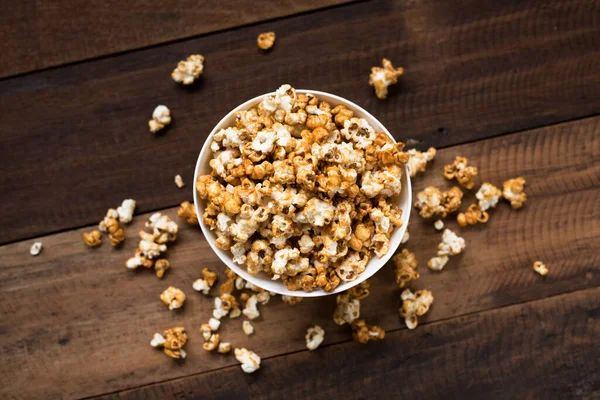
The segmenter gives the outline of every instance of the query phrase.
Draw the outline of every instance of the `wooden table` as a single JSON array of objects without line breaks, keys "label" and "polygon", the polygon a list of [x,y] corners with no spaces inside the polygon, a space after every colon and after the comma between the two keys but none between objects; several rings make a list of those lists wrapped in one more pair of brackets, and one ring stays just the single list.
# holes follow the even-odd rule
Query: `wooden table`
[{"label": "wooden table", "polygon": [[[7,0],[0,7],[0,113],[1,117],[0,156],[2,207],[0,214],[0,393],[3,398],[68,398],[91,397],[130,398],[594,398],[600,396],[600,64],[600,0],[460,0],[346,1],[280,0],[264,6],[250,0],[190,1],[95,1],[91,2]],[[291,308],[276,298],[263,308],[253,337],[243,335],[240,320],[225,320],[221,332],[235,346],[247,346],[262,356],[262,368],[254,375],[244,375],[234,357],[204,352],[199,327],[211,314],[212,302],[190,288],[204,266],[223,273],[224,267],[209,249],[199,229],[181,224],[179,239],[167,255],[173,267],[161,281],[148,271],[128,272],[123,265],[137,245],[136,235],[150,212],[159,210],[175,218],[176,205],[191,198],[194,163],[207,134],[225,113],[245,100],[285,84],[323,90],[351,99],[377,116],[400,141],[441,149],[427,173],[412,180],[415,191],[429,185],[449,188],[440,171],[457,155],[467,156],[479,169],[479,179],[499,185],[507,178],[524,175],[529,200],[521,211],[503,204],[493,211],[489,223],[460,230],[468,247],[439,274],[424,267],[441,236],[413,211],[408,247],[418,255],[421,277],[413,286],[432,290],[436,302],[415,331],[408,331],[398,315],[399,293],[389,264],[372,279],[372,295],[362,302],[362,317],[388,331],[384,341],[363,345],[353,342],[348,328],[333,324],[334,296],[307,300]],[[123,247],[115,250],[105,242],[98,250],[85,247],[80,237],[126,197],[139,201]],[[152,333],[181,324],[190,334],[186,362],[176,362],[148,346]],[[367,83],[369,71],[384,56],[407,70],[386,101],[377,100]],[[168,77],[177,62],[193,52],[206,56],[205,75],[192,87],[180,87]],[[146,123],[157,104],[169,105],[175,121],[163,135],[150,135]],[[168,312],[157,297],[169,285],[184,288],[189,298],[182,312]],[[304,332],[315,323],[327,331],[322,347],[313,353],[305,349]],[[262,55],[254,44],[258,32],[276,31],[276,48]],[[551,272],[543,279],[530,267],[537,258],[546,262]],[[28,248],[39,239],[45,249],[33,258]],[[180,173],[188,185],[181,191],[172,181]],[[452,218],[445,225],[459,229]]]}]

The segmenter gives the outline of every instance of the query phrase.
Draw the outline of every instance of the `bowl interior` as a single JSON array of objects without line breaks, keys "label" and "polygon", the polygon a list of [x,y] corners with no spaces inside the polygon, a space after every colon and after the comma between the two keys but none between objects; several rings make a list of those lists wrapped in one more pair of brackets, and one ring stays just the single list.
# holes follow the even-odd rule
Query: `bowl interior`
[{"label": "bowl interior", "polygon": [[[317,297],[341,292],[347,290],[372,276],[376,272],[390,259],[399,246],[407,227],[411,209],[411,184],[406,167],[402,179],[402,191],[400,195],[389,199],[390,202],[400,207],[403,211],[402,215],[403,225],[395,230],[391,235],[389,252],[382,258],[375,256],[369,261],[364,272],[359,275],[356,280],[349,282],[342,282],[334,291],[326,292],[321,289],[317,289],[312,292],[296,291],[291,291],[279,280],[271,280],[265,273],[260,273],[254,276],[250,275],[244,267],[234,263],[230,252],[219,249],[215,246],[216,234],[203,223],[202,218],[198,219],[204,235],[212,249],[225,264],[241,277],[255,285],[269,291],[284,295],[306,297]],[[252,99],[238,106],[225,116],[215,127],[204,143],[196,165],[194,181],[194,202],[199,218],[204,212],[206,201],[199,198],[196,191],[195,184],[199,176],[210,174],[211,170],[209,163],[212,154],[210,147],[213,135],[221,129],[235,125],[235,112],[256,106],[266,94]],[[393,137],[385,127],[372,115],[357,105],[350,101],[332,94],[318,91],[297,89],[296,93],[311,93],[328,102],[333,106],[341,104],[354,111],[354,116],[366,119],[375,130],[384,132],[393,139]]]}]

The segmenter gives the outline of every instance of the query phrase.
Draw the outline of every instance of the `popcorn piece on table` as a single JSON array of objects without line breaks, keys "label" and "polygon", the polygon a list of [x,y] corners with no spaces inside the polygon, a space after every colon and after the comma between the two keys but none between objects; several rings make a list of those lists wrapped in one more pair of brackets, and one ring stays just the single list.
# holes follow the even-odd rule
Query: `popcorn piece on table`
[{"label": "popcorn piece on table", "polygon": [[449,257],[447,256],[439,256],[435,257],[432,257],[428,262],[428,268],[434,271],[441,271],[447,263],[449,261]]},{"label": "popcorn piece on table", "polygon": [[185,332],[185,328],[181,327],[176,327],[171,329],[164,331],[163,336],[156,332],[151,342],[151,347],[163,347],[164,353],[170,357],[177,359],[183,359],[186,357],[186,353],[183,348],[187,341],[187,335]]},{"label": "popcorn piece on table", "polygon": [[169,310],[177,309],[182,307],[185,301],[186,297],[183,291],[175,287],[169,286],[160,296],[161,301],[166,305],[169,306]]},{"label": "popcorn piece on table", "polygon": [[42,242],[34,242],[30,248],[30,253],[32,256],[36,256],[40,254],[43,248],[43,246]]},{"label": "popcorn piece on table", "polygon": [[118,215],[119,222],[127,224],[132,221],[134,212],[136,207],[136,201],[132,199],[125,199],[122,203],[116,210]]},{"label": "popcorn piece on table", "polygon": [[230,342],[220,342],[217,349],[217,352],[222,354],[226,354],[230,352],[232,347]]},{"label": "popcorn piece on table", "polygon": [[188,224],[194,226],[198,226],[198,217],[194,205],[187,201],[181,203],[179,208],[177,212],[178,217],[185,219]]},{"label": "popcorn piece on table", "polygon": [[154,267],[156,275],[159,279],[162,279],[165,273],[169,268],[170,270],[170,264],[168,260],[166,259],[160,259],[155,261]]},{"label": "popcorn piece on table", "polygon": [[485,223],[489,220],[489,216],[487,211],[482,211],[480,204],[471,204],[465,212],[457,214],[457,222],[460,227],[465,227],[468,225],[474,225],[478,223]]},{"label": "popcorn piece on table", "polygon": [[209,337],[208,341],[203,344],[203,349],[207,351],[212,351],[218,348],[218,347],[220,340],[220,335],[218,334],[211,334],[210,339]]},{"label": "popcorn piece on table", "polygon": [[201,55],[191,55],[184,61],[180,61],[177,66],[175,70],[171,74],[172,79],[177,82],[185,85],[189,85],[193,83],[201,75],[203,71],[203,67],[204,57]]},{"label": "popcorn piece on table", "polygon": [[408,282],[418,279],[420,276],[418,272],[416,271],[418,263],[414,253],[406,249],[402,249],[402,251],[393,256],[392,260],[395,266],[395,272],[396,282],[401,289],[405,287]]},{"label": "popcorn piece on table", "polygon": [[360,300],[362,300],[369,296],[370,292],[370,283],[366,280],[359,284],[349,289],[348,289],[347,293],[353,298]]},{"label": "popcorn piece on table", "polygon": [[437,187],[430,186],[417,194],[417,200],[414,204],[415,208],[420,210],[419,214],[424,218],[430,218],[434,216],[438,216],[444,218],[450,213],[457,211],[461,204],[463,193],[458,187],[454,187],[446,191],[442,192]]},{"label": "popcorn piece on table", "polygon": [[211,331],[218,331],[219,328],[221,323],[220,320],[213,317],[212,316],[209,320],[208,325]]},{"label": "popcorn piece on table", "polygon": [[253,294],[255,295],[250,296],[246,302],[245,308],[244,308],[242,312],[248,319],[252,320],[257,318],[261,315],[257,308],[257,304],[258,300],[257,295]]},{"label": "popcorn piece on table", "polygon": [[437,151],[435,148],[431,147],[426,152],[422,152],[416,149],[412,149],[408,150],[408,154],[410,154],[410,158],[406,164],[409,172],[410,177],[415,177],[418,172],[425,172],[427,163],[435,158]]},{"label": "popcorn piece on table", "polygon": [[177,187],[179,188],[183,188],[185,185],[185,184],[181,176],[179,174],[174,177],[174,181]]},{"label": "popcorn piece on table", "polygon": [[359,319],[352,323],[353,335],[353,339],[358,342],[364,344],[368,343],[369,341],[382,340],[385,336],[385,330],[379,327],[374,325],[367,325],[363,319]]},{"label": "popcorn piece on table", "polygon": [[96,247],[101,245],[101,233],[98,229],[90,232],[84,232],[82,235],[85,244],[90,247]]},{"label": "popcorn piece on table", "polygon": [[510,202],[512,208],[515,209],[521,208],[527,199],[526,193],[524,191],[525,179],[521,177],[516,178],[507,180],[503,184],[503,197]]},{"label": "popcorn piece on table", "polygon": [[243,332],[248,336],[252,335],[254,332],[254,328],[250,321],[245,320],[242,324]]},{"label": "popcorn piece on table", "polygon": [[456,179],[461,186],[468,190],[472,189],[475,183],[474,178],[478,173],[477,167],[469,166],[468,163],[468,159],[465,157],[457,156],[452,164],[449,164],[444,167],[444,177],[449,180]]},{"label": "popcorn piece on table", "polygon": [[533,265],[533,270],[542,276],[544,276],[548,274],[548,270],[546,266],[543,262],[539,261],[535,261]]},{"label": "popcorn piece on table", "polygon": [[124,241],[124,231],[120,226],[118,221],[119,215],[116,209],[109,209],[105,217],[99,224],[98,228],[101,232],[108,233],[110,242],[113,247],[117,246]]},{"label": "popcorn piece on table", "polygon": [[399,77],[404,73],[404,69],[402,67],[395,69],[390,60],[383,58],[382,61],[382,67],[372,67],[369,79],[369,85],[374,86],[376,95],[380,99],[386,99],[387,97],[389,86],[397,83]]},{"label": "popcorn piece on table", "polygon": [[403,302],[399,312],[400,316],[405,319],[406,326],[410,329],[416,328],[418,324],[418,317],[423,315],[428,312],[429,309],[434,300],[431,292],[427,290],[419,290],[413,294],[409,289],[405,289],[401,294],[401,298]]},{"label": "popcorn piece on table", "polygon": [[360,317],[360,301],[357,299],[351,299],[348,294],[341,294],[336,296],[336,300],[337,306],[334,312],[333,317],[334,322],[339,325],[350,324],[355,320]]},{"label": "popcorn piece on table", "polygon": [[242,313],[241,309],[238,307],[232,307],[229,313],[229,317],[232,319],[234,319],[240,317]]},{"label": "popcorn piece on table", "polygon": [[130,258],[126,261],[126,268],[134,270],[141,266],[146,268],[150,268],[153,266],[154,262],[152,259],[148,258],[143,255],[141,249],[137,248],[134,257]]},{"label": "popcorn piece on table", "polygon": [[204,267],[202,272],[203,278],[195,280],[193,283],[193,289],[197,291],[201,292],[206,295],[208,295],[211,288],[217,280],[217,275],[213,272]]},{"label": "popcorn piece on table", "polygon": [[259,369],[261,361],[260,357],[255,353],[245,348],[235,348],[234,353],[236,358],[241,364],[242,370],[246,373],[252,373]]},{"label": "popcorn piece on table", "polygon": [[273,32],[266,32],[259,34],[257,38],[257,44],[260,50],[268,50],[274,45],[276,38],[276,34]]},{"label": "popcorn piece on table", "polygon": [[486,211],[490,208],[495,208],[499,200],[502,195],[502,191],[489,182],[484,182],[476,194],[476,197],[479,201],[479,205],[482,211]]},{"label": "popcorn piece on table", "polygon": [[203,323],[201,326],[200,331],[205,341],[208,341],[210,338],[212,334],[212,330],[209,324],[207,323]]},{"label": "popcorn piece on table", "polygon": [[152,234],[154,238],[154,243],[162,244],[176,240],[178,231],[178,226],[176,222],[171,220],[168,216],[160,213],[153,213],[149,218],[145,225],[153,230]]},{"label": "popcorn piece on table", "polygon": [[306,343],[306,347],[310,350],[316,350],[323,341],[325,332],[319,325],[315,325],[315,326],[308,328],[307,332],[305,336]]},{"label": "popcorn piece on table", "polygon": [[445,229],[442,236],[442,242],[438,246],[437,256],[429,260],[428,267],[432,270],[441,271],[448,261],[448,257],[460,254],[466,246],[464,239],[458,236],[452,231],[448,229]]},{"label": "popcorn piece on table", "polygon": [[442,230],[444,227],[444,222],[441,220],[436,220],[434,223],[434,228],[437,230]]},{"label": "popcorn piece on table", "polygon": [[165,105],[160,105],[155,108],[152,115],[152,119],[148,121],[148,125],[151,133],[156,133],[163,129],[171,123],[171,115],[170,111]]},{"label": "popcorn piece on table", "polygon": [[292,306],[297,304],[303,301],[303,297],[293,296],[282,295],[281,298],[284,303]]}]

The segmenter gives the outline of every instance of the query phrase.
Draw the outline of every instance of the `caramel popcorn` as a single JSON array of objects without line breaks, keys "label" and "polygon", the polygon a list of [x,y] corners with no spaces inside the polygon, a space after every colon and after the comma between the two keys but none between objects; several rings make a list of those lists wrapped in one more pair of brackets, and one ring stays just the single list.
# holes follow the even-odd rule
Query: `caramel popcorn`
[{"label": "caramel popcorn", "polygon": [[216,331],[219,329],[221,323],[220,320],[217,319],[213,317],[212,316],[209,320],[208,325],[211,331],[211,332]]},{"label": "caramel popcorn", "polygon": [[418,317],[423,315],[428,312],[429,309],[434,300],[431,292],[427,290],[419,290],[413,294],[409,289],[405,289],[401,294],[402,306],[399,310],[400,316],[405,319],[406,326],[410,329],[415,329],[418,324]]},{"label": "caramel popcorn", "polygon": [[303,298],[303,297],[292,296],[282,295],[281,298],[284,303],[292,306],[302,302]]},{"label": "caramel popcorn", "polygon": [[470,205],[465,213],[459,213],[457,216],[457,221],[460,227],[465,227],[468,225],[474,225],[478,223],[486,223],[490,217],[486,211],[482,211],[481,206],[477,204]]},{"label": "caramel popcorn", "polygon": [[226,354],[230,352],[232,347],[230,342],[220,342],[217,349],[217,352],[222,354]]},{"label": "caramel popcorn", "polygon": [[448,261],[450,256],[459,255],[466,246],[464,239],[458,236],[452,231],[448,229],[445,229],[442,236],[442,242],[438,246],[437,256],[430,259],[427,266],[432,270],[437,271],[441,271]]},{"label": "caramel popcorn", "polygon": [[90,247],[96,247],[101,245],[101,233],[99,230],[95,230],[91,232],[85,232],[82,234],[85,244]]},{"label": "caramel popcorn", "polygon": [[136,207],[136,201],[132,199],[125,199],[122,203],[116,210],[118,215],[119,222],[127,224],[132,221],[134,212]]},{"label": "caramel popcorn", "polygon": [[477,193],[476,192],[476,197],[479,201],[479,205],[482,211],[486,211],[490,208],[495,208],[499,200],[502,195],[502,191],[491,183],[485,182],[481,186]]},{"label": "caramel popcorn", "polygon": [[242,313],[240,308],[238,307],[234,307],[230,310],[229,315],[229,317],[232,319],[238,318]]},{"label": "caramel popcorn", "polygon": [[526,193],[524,191],[525,179],[521,177],[516,178],[507,180],[503,184],[503,197],[510,202],[512,208],[515,209],[521,208],[527,199]]},{"label": "caramel popcorn", "polygon": [[165,272],[170,268],[170,264],[168,260],[164,259],[160,259],[155,261],[154,267],[156,275],[159,279],[163,278]]},{"label": "caramel popcorn", "polygon": [[317,349],[324,339],[325,332],[319,325],[315,325],[315,326],[308,328],[307,332],[305,336],[306,343],[306,347],[311,351]]},{"label": "caramel popcorn", "polygon": [[336,300],[337,306],[334,312],[333,319],[335,323],[339,325],[350,324],[356,319],[360,317],[360,301],[357,299],[351,299],[348,294],[341,294],[336,296]]},{"label": "caramel popcorn", "polygon": [[220,340],[220,335],[218,334],[211,334],[211,335],[208,340],[203,345],[203,349],[207,351],[212,351],[218,348],[218,347]]},{"label": "caramel popcorn", "polygon": [[379,327],[374,325],[367,325],[363,319],[360,319],[352,322],[353,335],[353,339],[358,342],[364,344],[368,343],[369,341],[382,340],[385,336],[385,330]]},{"label": "caramel popcorn", "polygon": [[182,188],[186,185],[185,184],[181,176],[182,175],[177,175],[174,177],[174,181],[175,183],[178,188]]},{"label": "caramel popcorn", "polygon": [[441,271],[447,263],[449,261],[449,257],[447,256],[439,256],[435,257],[432,257],[428,262],[428,268],[434,271]]},{"label": "caramel popcorn", "polygon": [[171,76],[174,81],[185,85],[189,85],[193,83],[201,75],[203,71],[203,67],[204,57],[201,55],[191,55],[184,61],[180,61],[177,66],[175,70],[172,72]]},{"label": "caramel popcorn", "polygon": [[180,289],[170,286],[159,296],[161,300],[165,305],[169,306],[169,310],[177,309],[182,307],[185,301],[186,297],[184,293]]},{"label": "caramel popcorn", "polygon": [[31,247],[30,249],[30,253],[32,256],[36,256],[40,254],[42,250],[43,246],[42,242],[34,242]]},{"label": "caramel popcorn", "polygon": [[474,185],[474,178],[478,173],[477,168],[472,166],[468,166],[468,159],[464,157],[457,156],[452,164],[446,165],[444,168],[444,177],[449,180],[456,179],[459,183],[462,186],[468,190],[472,189]]},{"label": "caramel popcorn", "polygon": [[260,314],[257,308],[257,304],[258,300],[257,295],[251,295],[246,302],[245,308],[241,311],[248,319],[252,320],[259,317],[261,315]]},{"label": "caramel popcorn", "polygon": [[151,347],[163,347],[164,353],[170,357],[177,359],[182,359],[186,358],[186,353],[183,349],[183,347],[186,343],[188,338],[184,327],[177,327],[164,331],[163,336],[156,332],[151,342]]},{"label": "caramel popcorn", "polygon": [[415,177],[418,172],[425,172],[427,163],[435,158],[437,151],[435,148],[431,147],[426,152],[422,152],[416,149],[411,149],[407,151],[410,156],[410,158],[406,164],[411,177]]},{"label": "caramel popcorn", "polygon": [[261,360],[259,356],[253,352],[244,348],[235,348],[234,353],[236,358],[241,364],[242,370],[246,373],[252,373],[259,369],[260,367]]},{"label": "caramel popcorn", "polygon": [[389,86],[397,83],[399,77],[404,73],[404,69],[402,67],[395,69],[392,64],[388,59],[384,58],[383,57],[382,62],[383,67],[372,67],[369,79],[369,85],[374,86],[376,95],[380,99],[386,99],[387,97]]},{"label": "caramel popcorn", "polygon": [[248,337],[254,333],[254,328],[250,321],[243,321],[242,325],[243,331]]},{"label": "caramel popcorn", "polygon": [[144,256],[138,247],[134,256],[126,261],[126,268],[134,270],[141,266],[147,268],[151,268],[155,262],[153,260]]},{"label": "caramel popcorn", "polygon": [[152,115],[152,119],[148,121],[149,128],[151,133],[156,133],[164,128],[171,123],[171,116],[170,111],[165,105],[160,105],[155,108]]},{"label": "caramel popcorn", "polygon": [[408,282],[418,279],[420,276],[418,272],[416,271],[418,262],[415,256],[415,254],[407,249],[402,249],[402,251],[391,258],[393,262],[395,267],[395,272],[396,282],[401,289],[405,287]]},{"label": "caramel popcorn", "polygon": [[430,186],[417,194],[417,200],[414,204],[415,208],[420,210],[419,214],[424,218],[430,218],[434,216],[438,216],[444,218],[450,213],[457,211],[461,204],[463,193],[458,187],[454,187],[446,191],[442,192],[437,187]]},{"label": "caramel popcorn", "polygon": [[[444,228],[444,224],[442,220],[436,220],[434,223],[434,228],[437,230],[442,230]],[[459,215],[460,217],[460,214]],[[459,223],[460,225],[460,222]]]},{"label": "caramel popcorn", "polygon": [[543,276],[547,275],[548,271],[547,267],[546,266],[543,262],[539,261],[535,261],[533,265],[533,266],[534,271]]},{"label": "caramel popcorn", "polygon": [[257,40],[257,44],[259,48],[260,49],[264,51],[268,50],[274,45],[276,38],[276,36],[274,32],[266,32],[259,34]]},{"label": "caramel popcorn", "polygon": [[211,288],[217,280],[217,276],[216,273],[210,271],[205,267],[202,272],[203,278],[201,279],[196,279],[193,283],[193,289],[197,291],[201,292],[206,295],[208,295]]},{"label": "caramel popcorn", "polygon": [[[402,211],[387,199],[401,194],[404,166],[410,159],[402,143],[396,143],[383,132],[376,132],[364,118],[355,118],[352,110],[320,101],[315,95],[298,93],[289,85],[283,85],[275,93],[265,96],[257,107],[237,112],[234,125],[215,132],[210,145],[212,156],[210,162],[211,174],[198,177],[196,190],[205,203],[205,212],[199,217],[216,235],[216,247],[231,252],[233,262],[244,266],[251,275],[263,273],[275,280],[281,280],[289,290],[311,291],[317,289],[332,291],[342,282],[355,280],[365,269],[370,257],[387,255],[393,230],[402,225]],[[235,279],[228,279],[220,291],[231,293],[235,286]]]},{"label": "caramel popcorn", "polygon": [[201,326],[200,331],[202,334],[205,341],[208,341],[210,338],[212,334],[212,330],[209,324],[207,323],[203,323]]},{"label": "caramel popcorn", "polygon": [[359,284],[349,289],[348,289],[347,293],[353,298],[355,299],[362,300],[369,296],[370,292],[370,283],[366,280]]},{"label": "caramel popcorn", "polygon": [[124,230],[120,227],[118,219],[119,217],[117,210],[113,209],[109,209],[105,217],[99,224],[99,230],[108,234],[110,242],[113,247],[117,246],[123,242],[124,238]]}]

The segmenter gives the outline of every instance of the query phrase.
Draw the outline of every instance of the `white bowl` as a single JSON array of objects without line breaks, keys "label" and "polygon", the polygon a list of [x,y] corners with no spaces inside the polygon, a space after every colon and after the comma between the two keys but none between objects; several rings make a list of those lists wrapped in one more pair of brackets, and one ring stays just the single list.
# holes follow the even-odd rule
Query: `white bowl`
[{"label": "white bowl", "polygon": [[[391,236],[388,254],[381,258],[373,255],[363,272],[354,281],[341,283],[334,291],[329,292],[319,289],[309,292],[288,290],[281,280],[272,280],[262,272],[254,276],[249,274],[244,267],[234,263],[230,252],[219,249],[215,246],[216,234],[203,222],[202,217],[207,202],[199,198],[196,189],[196,182],[199,176],[210,174],[211,170],[209,163],[212,153],[210,149],[210,144],[215,133],[223,128],[235,126],[235,112],[242,110],[246,110],[258,104],[269,93],[253,98],[240,105],[227,114],[214,128],[204,143],[197,162],[194,179],[194,201],[200,225],[206,239],[213,250],[222,261],[237,274],[246,280],[263,289],[283,295],[306,297],[318,297],[341,292],[347,290],[372,276],[390,259],[397,249],[406,230],[411,210],[411,184],[406,167],[402,178],[402,190],[400,195],[388,200],[402,209],[402,226],[395,229]],[[296,89],[296,93],[311,93],[317,95],[319,99],[327,101],[333,106],[341,104],[354,111],[354,116],[366,119],[377,132],[383,131],[395,142],[394,138],[384,126],[373,116],[365,110],[352,102],[338,96],[324,92],[309,90]]]}]

